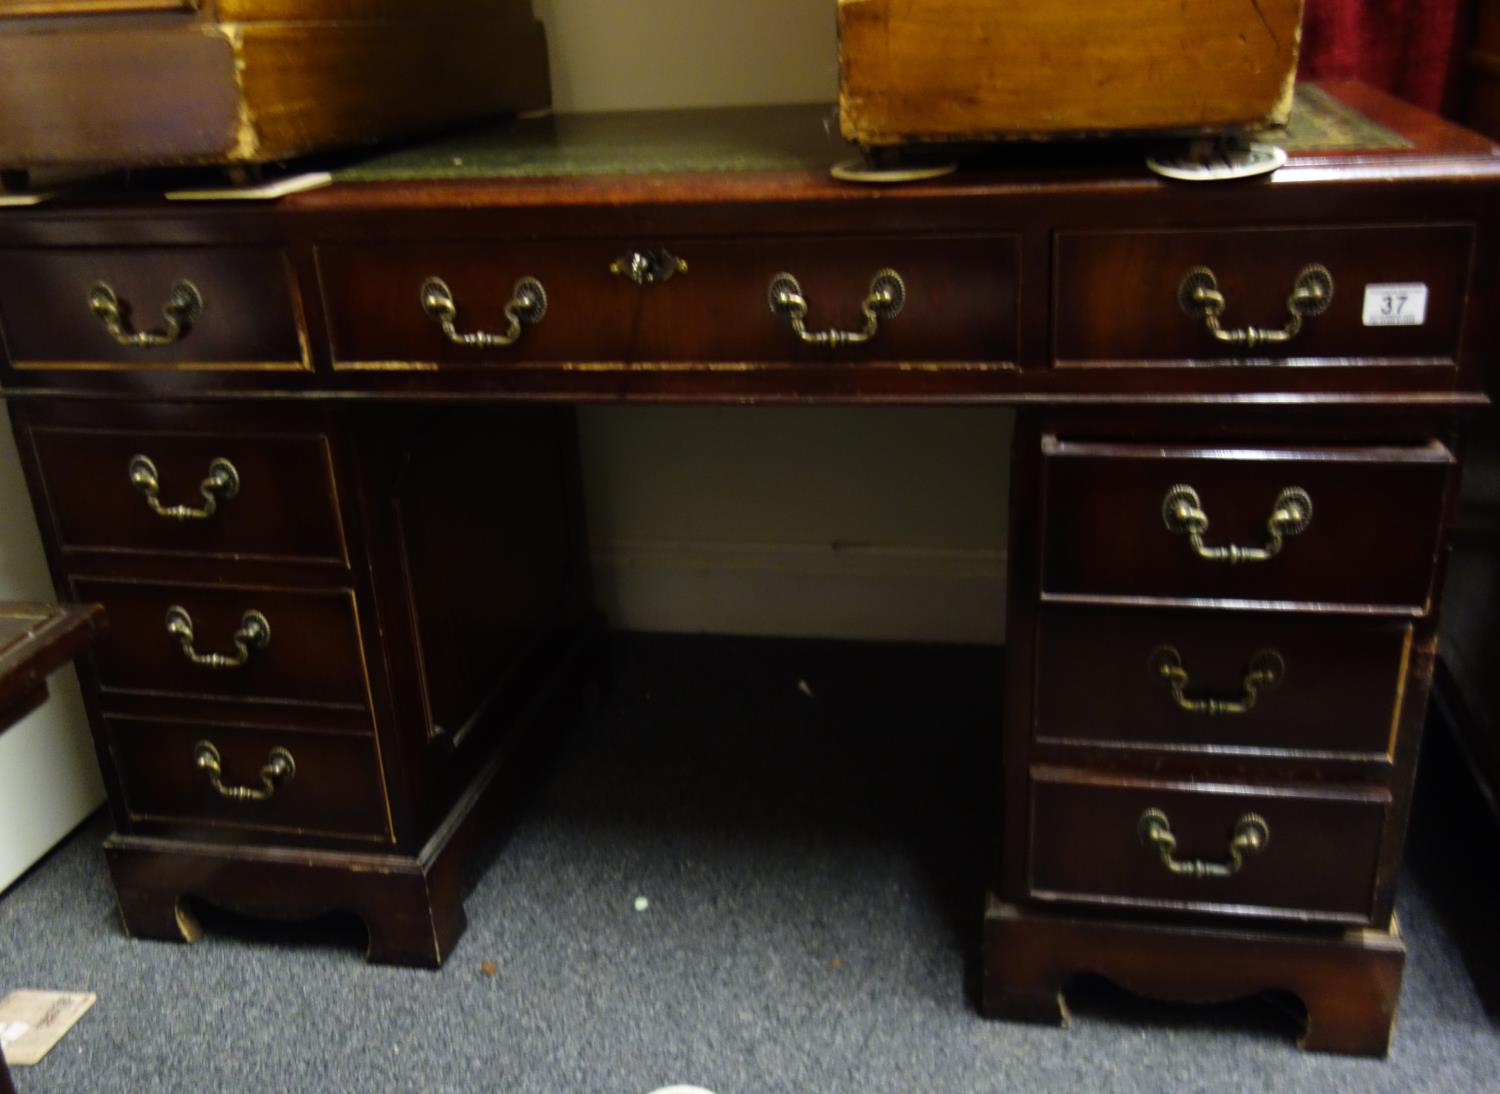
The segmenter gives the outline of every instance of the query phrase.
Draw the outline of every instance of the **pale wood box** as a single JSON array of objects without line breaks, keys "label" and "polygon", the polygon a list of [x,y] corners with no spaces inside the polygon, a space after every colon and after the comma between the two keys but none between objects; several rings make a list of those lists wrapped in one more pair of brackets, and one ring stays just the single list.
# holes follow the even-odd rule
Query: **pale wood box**
[{"label": "pale wood box", "polygon": [[148,166],[182,164],[250,164],[292,157],[322,149],[403,137],[500,113],[544,108],[550,100],[545,34],[525,0],[129,0],[0,0],[0,168]]},{"label": "pale wood box", "polygon": [[1158,131],[1209,132],[1284,124],[1289,112],[1300,37],[1303,0],[838,0],[843,135],[868,147],[926,141],[964,141]]}]

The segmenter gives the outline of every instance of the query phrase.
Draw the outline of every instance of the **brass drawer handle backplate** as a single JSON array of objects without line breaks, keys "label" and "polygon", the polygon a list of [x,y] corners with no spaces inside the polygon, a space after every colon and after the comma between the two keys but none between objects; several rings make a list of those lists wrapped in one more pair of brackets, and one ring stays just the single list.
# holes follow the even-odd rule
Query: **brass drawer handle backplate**
[{"label": "brass drawer handle backplate", "polygon": [[1313,506],[1309,493],[1298,487],[1287,487],[1277,496],[1267,523],[1268,540],[1263,547],[1243,547],[1234,545],[1211,547],[1205,545],[1203,535],[1210,524],[1196,489],[1180,484],[1170,488],[1163,500],[1162,516],[1168,530],[1176,534],[1186,535],[1195,554],[1205,560],[1226,562],[1230,564],[1265,561],[1275,557],[1281,551],[1285,537],[1298,535],[1308,527],[1312,518]]},{"label": "brass drawer handle backplate", "polygon": [[201,317],[204,306],[202,296],[192,282],[182,279],[174,284],[162,309],[164,327],[162,331],[133,331],[128,328],[125,314],[129,306],[121,302],[113,288],[103,281],[93,283],[88,292],[88,305],[117,344],[131,348],[151,348],[167,346],[183,338],[191,326]]},{"label": "brass drawer handle backplate", "polygon": [[511,346],[521,338],[522,323],[537,324],[545,317],[548,306],[546,291],[540,281],[531,277],[524,277],[515,283],[511,298],[503,308],[508,326],[503,334],[476,332],[460,333],[456,327],[458,313],[455,298],[446,283],[437,277],[430,277],[421,285],[420,300],[422,308],[428,318],[439,324],[445,336],[452,344],[473,348],[491,348]]},{"label": "brass drawer handle backplate", "polygon": [[1310,264],[1302,269],[1295,278],[1292,291],[1287,300],[1288,320],[1281,329],[1247,328],[1228,330],[1220,326],[1220,318],[1228,304],[1220,290],[1214,273],[1207,267],[1194,267],[1187,272],[1179,286],[1178,301],[1184,313],[1193,318],[1200,319],[1216,341],[1249,349],[1265,344],[1278,344],[1287,342],[1300,332],[1304,318],[1322,315],[1330,305],[1334,294],[1334,281],[1328,269],[1318,264]]},{"label": "brass drawer handle backplate", "polygon": [[271,799],[282,783],[289,782],[295,777],[296,765],[292,753],[280,746],[271,748],[266,762],[260,769],[261,786],[257,787],[229,786],[223,782],[220,752],[213,743],[205,740],[197,742],[194,747],[194,764],[196,769],[204,773],[210,786],[224,799],[239,802],[259,802]]},{"label": "brass drawer handle backplate", "polygon": [[661,248],[645,249],[634,249],[612,262],[609,268],[611,273],[643,286],[665,282],[677,274],[687,274],[689,263]]},{"label": "brass drawer handle backplate", "polygon": [[861,305],[865,325],[858,331],[830,330],[811,332],[805,326],[808,303],[796,278],[788,273],[777,274],[769,285],[768,300],[771,311],[786,320],[802,342],[807,344],[832,347],[863,344],[871,340],[878,331],[880,321],[893,319],[901,312],[907,296],[903,280],[895,270],[886,268],[877,272],[872,279]]},{"label": "brass drawer handle backplate", "polygon": [[1266,821],[1256,813],[1246,813],[1238,819],[1230,833],[1226,861],[1179,860],[1174,857],[1177,842],[1165,812],[1151,807],[1143,812],[1138,820],[1137,835],[1143,845],[1156,851],[1162,863],[1171,874],[1197,879],[1229,877],[1239,872],[1248,856],[1260,853],[1268,846],[1271,832]]},{"label": "brass drawer handle backplate", "polygon": [[253,650],[266,648],[272,638],[268,619],[260,611],[250,610],[243,614],[240,626],[230,638],[237,652],[229,655],[214,653],[202,654],[195,651],[192,619],[186,609],[177,604],[167,609],[165,620],[167,633],[177,640],[184,654],[194,665],[211,669],[230,669],[244,666],[250,659]]},{"label": "brass drawer handle backplate", "polygon": [[1191,698],[1185,693],[1190,679],[1177,648],[1162,645],[1153,652],[1150,659],[1150,668],[1153,675],[1165,682],[1177,707],[1187,713],[1212,716],[1245,714],[1254,708],[1261,693],[1279,686],[1285,675],[1285,662],[1276,650],[1262,650],[1253,655],[1242,674],[1242,694],[1235,699]]},{"label": "brass drawer handle backplate", "polygon": [[240,480],[237,470],[229,460],[215,457],[210,463],[208,476],[199,484],[199,490],[204,499],[204,504],[197,508],[184,505],[165,506],[159,498],[160,480],[155,463],[146,455],[138,454],[131,457],[128,466],[130,484],[144,496],[152,512],[164,518],[179,521],[202,521],[211,518],[217,510],[219,501],[233,499],[240,489]]}]

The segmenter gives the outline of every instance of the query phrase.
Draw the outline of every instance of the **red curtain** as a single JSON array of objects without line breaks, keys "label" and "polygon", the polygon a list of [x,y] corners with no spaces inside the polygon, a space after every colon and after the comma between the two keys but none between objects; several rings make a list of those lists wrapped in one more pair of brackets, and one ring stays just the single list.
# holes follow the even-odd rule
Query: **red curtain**
[{"label": "red curtain", "polygon": [[1354,78],[1432,110],[1452,109],[1457,91],[1461,43],[1466,33],[1469,13],[1467,0],[1306,0],[1299,72],[1303,78]]}]

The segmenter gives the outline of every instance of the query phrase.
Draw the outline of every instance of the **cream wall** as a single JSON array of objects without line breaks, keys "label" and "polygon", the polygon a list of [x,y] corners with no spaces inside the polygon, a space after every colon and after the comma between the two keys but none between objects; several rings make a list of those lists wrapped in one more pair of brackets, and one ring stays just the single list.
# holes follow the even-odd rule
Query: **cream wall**
[{"label": "cream wall", "polygon": [[547,26],[555,110],[562,112],[640,109],[784,102],[834,101],[837,85],[835,0],[611,0],[534,0],[534,10]]},{"label": "cream wall", "polygon": [[[51,699],[0,738],[0,891],[4,888],[104,799],[75,673],[69,667],[54,674],[49,681]],[[0,411],[0,599],[49,601],[54,598],[39,536],[18,463],[8,417]]]},{"label": "cream wall", "polygon": [[[1003,411],[958,409],[648,408],[584,408],[580,417],[589,516],[601,602],[614,623],[634,629],[996,642],[1002,635],[1007,464],[1011,418]],[[837,96],[835,0],[645,0],[607,5],[590,0],[535,0],[535,10],[548,27],[555,109],[568,112],[835,100]]]},{"label": "cream wall", "polygon": [[585,407],[580,416],[581,447],[600,605],[615,624],[637,630],[949,641],[995,642],[1003,636],[1008,457],[1012,416],[994,409]]}]

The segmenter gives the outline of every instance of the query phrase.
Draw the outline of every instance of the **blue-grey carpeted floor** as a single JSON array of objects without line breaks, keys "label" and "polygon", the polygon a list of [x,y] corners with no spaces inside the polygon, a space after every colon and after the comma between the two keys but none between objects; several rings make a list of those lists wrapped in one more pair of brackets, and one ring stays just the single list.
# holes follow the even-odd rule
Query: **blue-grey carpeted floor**
[{"label": "blue-grey carpeted floor", "polygon": [[215,913],[196,947],[129,941],[121,935],[99,846],[108,822],[96,817],[0,901],[0,985],[97,991],[99,1003],[40,1065],[16,1072],[19,1092],[272,1090],[574,1092],[641,1094],[672,1082],[700,1084],[720,1094],[1115,1090],[1444,1091],[1500,1090],[1500,1029],[1484,1012],[1459,947],[1480,899],[1464,888],[1463,860],[1446,865],[1422,851],[1456,841],[1494,867],[1496,843],[1472,839],[1474,820],[1419,829],[1400,909],[1411,950],[1394,1050],[1388,1062],[1307,1055],[1295,1050],[1293,1017],[1264,1001],[1205,1011],[1148,1004],[1094,983],[1079,986],[1071,1031],[985,1022],[974,1009],[977,945],[985,740],[998,720],[997,653],[963,650],[912,658],[887,649],[726,640],[622,640],[614,695],[589,713],[474,876],[467,934],[439,973],[366,966],[357,926],[340,922],[267,929]]}]

